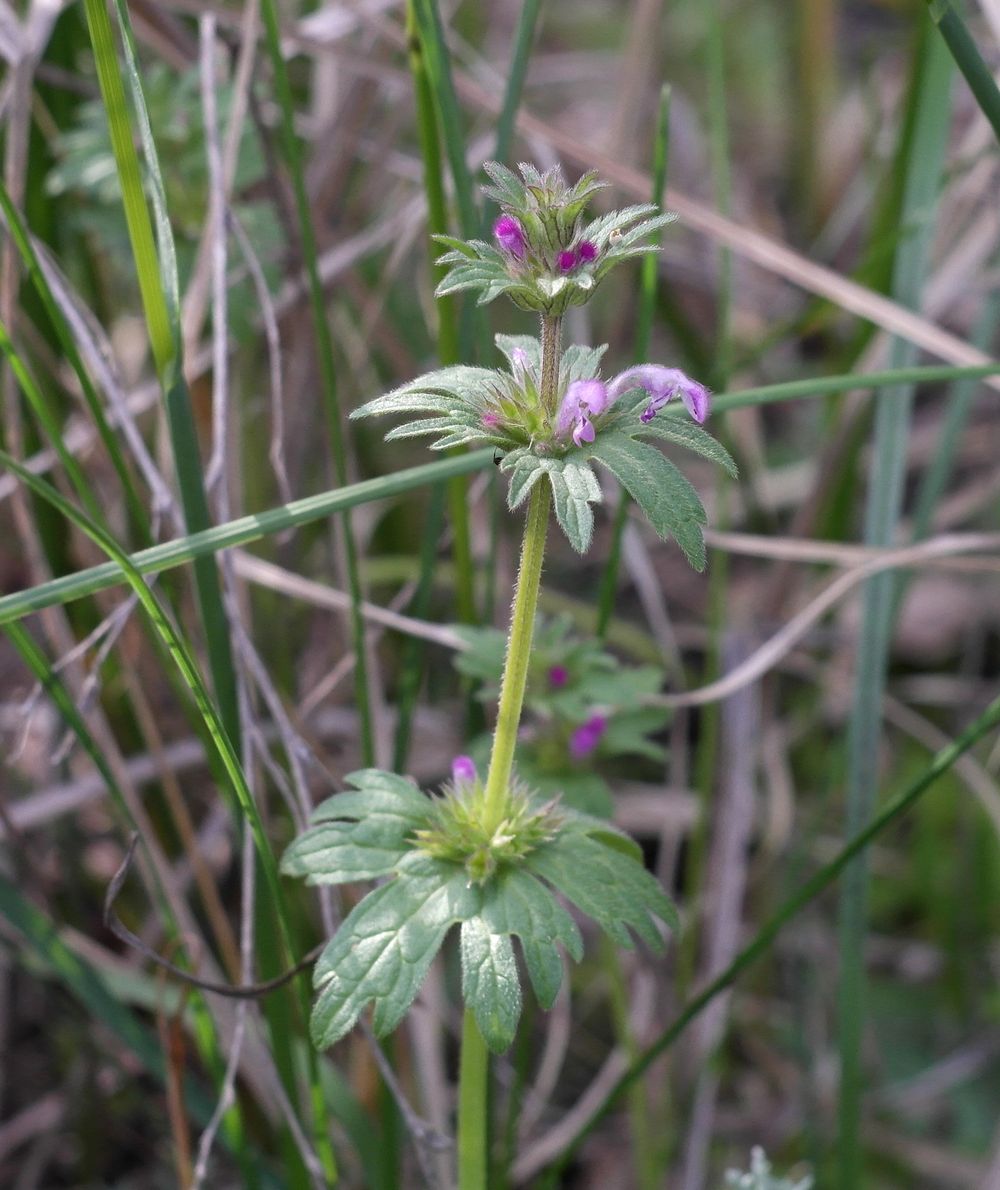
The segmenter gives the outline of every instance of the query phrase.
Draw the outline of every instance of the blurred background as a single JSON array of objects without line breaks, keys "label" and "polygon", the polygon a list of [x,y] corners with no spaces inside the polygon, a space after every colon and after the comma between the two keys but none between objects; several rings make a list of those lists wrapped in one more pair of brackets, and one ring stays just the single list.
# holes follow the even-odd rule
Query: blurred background
[{"label": "blurred background", "polygon": [[[482,160],[599,170],[608,187],[595,209],[658,199],[657,166],[676,215],[653,271],[622,267],[565,324],[567,342],[607,343],[606,375],[642,358],[683,369],[721,394],[709,426],[739,461],[739,481],[683,458],[708,510],[709,564],[702,575],[639,524],[609,485],[590,554],[581,558],[553,531],[521,771],[630,830],[681,907],[684,929],[661,962],[593,939],[552,1014],[529,1013],[520,1044],[495,1065],[495,1186],[718,1188],[759,1143],[789,1186],[811,1169],[818,1187],[1000,1189],[1000,742],[987,733],[832,887],[812,899],[591,1129],[617,1079],[874,811],[916,781],[998,692],[1000,372],[983,376],[998,347],[997,136],[919,0],[493,0],[492,4],[131,2],[132,77],[119,9],[31,0],[0,6],[5,234],[0,250],[2,444],[131,551],[358,482],[437,462],[420,440],[383,444],[384,425],[345,422],[349,409],[443,361],[497,364],[492,333],[534,333],[531,316],[507,307],[435,302],[432,230],[489,237]],[[246,985],[282,971],[246,827],[208,744],[209,725],[126,586],[43,588],[107,555],[8,467],[0,475],[0,1185],[11,1187],[321,1186],[308,1140],[307,1078],[317,1078],[329,1103],[343,1186],[447,1185],[448,1158],[427,1139],[450,1133],[459,1009],[455,964],[441,963],[379,1065],[364,1034],[347,1039],[309,1076],[301,1011],[285,993],[250,1001],[199,994],[110,930],[101,905],[134,829],[144,842],[115,910],[142,943],[203,979]],[[275,855],[348,771],[376,761],[436,788],[457,752],[484,752],[513,574],[521,518],[506,515],[502,478],[485,458],[448,486],[433,468],[402,494],[360,493],[347,513],[274,522],[214,563],[170,569],[153,587],[197,658],[239,752]],[[988,68],[1000,62],[1000,4],[974,0],[955,9]],[[288,892],[299,956],[326,936],[314,895]],[[584,757],[569,742],[599,706],[615,729]],[[567,666],[575,699],[552,699],[554,665]],[[136,87],[144,98],[156,158],[145,143]]]}]

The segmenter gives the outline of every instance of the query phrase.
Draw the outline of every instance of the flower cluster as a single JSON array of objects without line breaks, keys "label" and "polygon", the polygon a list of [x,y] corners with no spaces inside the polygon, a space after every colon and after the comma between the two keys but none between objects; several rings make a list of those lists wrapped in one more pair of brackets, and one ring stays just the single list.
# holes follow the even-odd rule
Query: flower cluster
[{"label": "flower cluster", "polygon": [[431,804],[427,824],[413,833],[413,844],[430,857],[463,865],[471,883],[484,884],[502,865],[519,864],[528,854],[555,837],[561,822],[554,801],[543,805],[536,804],[527,788],[516,783],[508,792],[505,808],[498,823],[486,828],[485,792],[473,758],[463,755],[455,758],[452,765],[452,781]]},{"label": "flower cluster", "polygon": [[470,288],[479,290],[482,304],[505,292],[519,307],[551,316],[561,315],[568,307],[584,304],[610,269],[625,259],[657,249],[647,238],[672,218],[650,204],[637,204],[585,222],[584,215],[590,198],[603,187],[592,170],[570,187],[557,166],[543,173],[523,162],[519,167],[520,177],[496,162],[487,162],[484,168],[494,184],[486,192],[502,209],[493,226],[495,245],[478,240],[464,241],[445,236],[435,237],[449,249],[437,262],[451,267],[438,288],[439,295]]},{"label": "flower cluster", "polygon": [[460,365],[431,372],[355,410],[352,417],[397,413],[407,418],[386,435],[387,441],[433,434],[432,449],[484,443],[504,453],[499,466],[511,476],[507,502],[512,509],[519,506],[535,482],[545,476],[552,488],[557,519],[574,548],[583,553],[590,543],[594,518],[588,504],[601,501],[601,490],[591,467],[591,459],[607,468],[624,486],[661,536],[673,536],[698,569],[705,559],[700,528],[705,516],[696,492],[663,454],[639,440],[650,436],[685,447],[736,473],[727,450],[697,425],[678,418],[656,416],[677,397],[697,424],[707,418],[710,396],[706,388],[677,369],[654,364],[631,366],[605,382],[599,375],[604,349],[571,345],[561,355],[551,408],[541,394],[541,344],[534,337],[497,335],[496,344],[509,363],[506,371]]},{"label": "flower cluster", "polygon": [[648,402],[639,416],[640,423],[647,425],[670,400],[679,396],[691,417],[700,424],[706,420],[709,407],[709,392],[704,386],[691,379],[679,370],[652,364],[642,364],[623,371],[606,384],[597,378],[574,381],[567,388],[561,399],[555,427],[555,438],[560,441],[570,437],[578,447],[594,442],[596,435],[592,419],[601,415],[616,401],[628,392],[642,390],[648,395]]},{"label": "flower cluster", "polygon": [[312,1038],[323,1049],[348,1033],[368,1004],[373,1002],[372,1028],[380,1038],[395,1028],[408,1010],[449,931],[458,926],[463,998],[491,1049],[501,1053],[513,1040],[522,1008],[521,978],[513,942],[517,938],[525,971],[543,1009],[552,1007],[563,977],[563,950],[578,962],[584,952],[580,930],[558,897],[594,920],[618,945],[633,946],[633,933],[656,952],[662,952],[664,927],[677,928],[677,914],[667,895],[644,866],[640,848],[609,823],[532,796],[517,782],[506,791],[500,816],[484,817],[482,786],[470,759],[458,756],[442,797],[428,797],[401,775],[366,769],[345,777],[350,788],[327,799],[314,810],[309,828],[290,845],[282,860],[282,871],[319,886],[385,878],[353,907],[317,961],[313,977],[317,993],[311,1021]]}]

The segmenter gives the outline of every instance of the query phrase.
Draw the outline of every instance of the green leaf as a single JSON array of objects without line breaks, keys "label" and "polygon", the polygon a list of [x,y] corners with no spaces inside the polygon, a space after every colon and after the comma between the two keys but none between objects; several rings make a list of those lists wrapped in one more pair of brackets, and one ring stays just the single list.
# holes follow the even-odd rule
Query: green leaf
[{"label": "green leaf", "polygon": [[529,367],[537,376],[541,369],[541,348],[539,340],[534,336],[496,334],[495,339],[496,346],[506,358],[513,372],[515,366],[514,359],[514,350],[520,350],[526,354]]},{"label": "green leaf", "polygon": [[695,489],[674,465],[652,446],[615,432],[601,432],[587,450],[588,454],[605,465],[623,485],[639,506],[660,538],[674,537],[695,569],[702,570],[705,565],[705,551],[701,528],[706,521],[705,513]]},{"label": "green leaf", "polygon": [[521,988],[512,944],[509,934],[492,932],[480,915],[464,920],[461,929],[462,988],[464,1000],[475,1016],[478,1027],[491,1051],[500,1053],[507,1049],[514,1039],[522,1005]]},{"label": "green leaf", "polygon": [[332,821],[323,823],[306,831],[290,845],[282,859],[281,870],[286,875],[304,877],[312,885],[341,884],[383,876],[393,871],[409,848],[406,837],[413,827],[409,821],[386,815],[372,815],[359,822]]},{"label": "green leaf", "polygon": [[738,470],[735,462],[726,448],[711,435],[699,427],[680,420],[675,417],[657,417],[647,424],[639,423],[639,427],[634,436],[653,436],[683,447],[722,466],[734,478],[738,478]]},{"label": "green leaf", "polygon": [[546,1010],[550,1008],[558,992],[562,980],[563,962],[556,945],[560,942],[575,961],[579,961],[583,952],[583,944],[579,929],[569,914],[555,899],[547,887],[523,868],[510,867],[501,871],[485,888],[480,917],[491,932],[518,936],[531,983],[540,1004]]},{"label": "green leaf", "polygon": [[654,915],[676,929],[678,921],[676,911],[660,885],[639,862],[595,837],[565,828],[553,842],[530,854],[526,862],[531,871],[548,881],[580,910],[595,920],[620,946],[632,947],[631,929],[657,953],[663,950],[663,941],[653,921]]},{"label": "green leaf", "polygon": [[649,735],[662,729],[669,719],[669,713],[665,708],[639,707],[617,713],[610,717],[599,745],[599,751],[602,756],[634,755],[646,757],[654,761],[661,761],[665,755],[664,747],[648,739]]},{"label": "green leaf", "polygon": [[543,460],[528,448],[519,448],[505,456],[501,463],[501,469],[510,473],[508,492],[508,506],[511,511],[516,510],[524,501],[537,481],[545,474],[547,469]]},{"label": "green leaf", "polygon": [[607,349],[607,344],[594,348],[578,345],[571,345],[563,353],[560,365],[560,389],[564,388],[574,380],[591,378],[597,375],[601,360]]},{"label": "green leaf", "polygon": [[414,783],[396,774],[378,769],[366,769],[347,774],[344,780],[359,792],[338,793],[320,803],[310,815],[313,823],[342,818],[361,818],[370,813],[392,813],[419,823],[425,819],[431,803]]},{"label": "green leaf", "polygon": [[456,365],[424,374],[391,391],[364,404],[351,412],[351,419],[383,414],[426,410],[431,412],[446,413],[451,409],[453,400],[463,404],[472,398],[495,376],[493,370],[465,365]]},{"label": "green leaf", "polygon": [[433,804],[412,783],[392,773],[369,769],[350,774],[346,779],[357,791],[337,794],[321,803],[310,817],[314,825],[301,834],[287,849],[281,863],[281,870],[288,875],[304,877],[312,885],[338,884],[374,878],[392,873],[410,848],[413,832],[425,824]]},{"label": "green leaf", "polygon": [[575,456],[554,457],[537,455],[531,448],[521,448],[509,453],[500,464],[503,471],[509,472],[511,477],[508,492],[508,505],[512,511],[522,504],[533,487],[544,474],[548,477],[552,490],[557,521],[575,550],[583,554],[589,546],[593,530],[593,514],[589,504],[601,501],[602,495],[596,477],[580,452]]},{"label": "green leaf", "polygon": [[464,869],[411,852],[405,859],[400,876],[370,893],[352,910],[318,960],[313,981],[319,992],[311,1019],[311,1034],[316,1047],[325,1049],[347,1034],[369,1001],[375,1005],[373,1028],[382,1037],[396,1027],[410,1006],[450,926],[472,916],[480,906],[480,889],[470,885]]},{"label": "green leaf", "polygon": [[545,461],[549,464],[548,471],[557,521],[574,549],[581,554],[585,553],[591,542],[594,520],[590,503],[602,501],[601,491],[595,475],[586,463],[572,459],[552,459]]}]

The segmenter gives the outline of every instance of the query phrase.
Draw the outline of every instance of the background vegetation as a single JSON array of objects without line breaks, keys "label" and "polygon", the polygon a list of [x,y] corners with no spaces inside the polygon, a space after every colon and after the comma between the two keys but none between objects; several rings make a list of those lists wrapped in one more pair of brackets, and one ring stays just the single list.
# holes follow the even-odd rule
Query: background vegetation
[{"label": "background vegetation", "polygon": [[[456,970],[445,961],[384,1051],[363,1030],[317,1059],[305,1036],[306,980],[249,1000],[199,990],[153,965],[140,944],[215,985],[248,985],[280,975],[324,938],[340,909],[275,876],[275,857],[345,773],[374,761],[436,786],[489,723],[493,638],[470,628],[504,624],[519,527],[507,517],[489,452],[438,459],[345,413],[442,359],[493,362],[492,333],[534,331],[527,314],[434,300],[430,230],[477,235],[491,218],[478,193],[484,157],[602,171],[612,206],[665,195],[678,217],[653,268],[623,267],[567,322],[567,341],[608,343],[607,374],[643,357],[686,369],[717,391],[712,427],[741,463],[740,480],[689,467],[710,512],[705,575],[639,527],[609,488],[590,553],[581,560],[553,533],[544,588],[546,666],[572,655],[621,714],[605,753],[574,761],[565,737],[591,708],[536,696],[525,764],[536,778],[612,809],[680,905],[685,928],[662,960],[589,946],[552,1013],[526,1022],[521,1045],[494,1065],[495,1185],[715,1188],[762,1143],[778,1172],[815,1171],[818,1187],[1000,1187],[1000,748],[997,744],[999,477],[997,94],[1000,11],[993,0],[936,8],[940,29],[917,0],[659,0],[458,4],[373,0],[310,6],[86,3],[4,8],[0,325],[3,471],[0,484],[0,1074],[0,1186],[312,1186],[397,1187],[447,1183],[459,1008]],[[844,843],[900,794],[900,810],[848,864]],[[136,830],[142,840],[110,917],[102,903]]]}]

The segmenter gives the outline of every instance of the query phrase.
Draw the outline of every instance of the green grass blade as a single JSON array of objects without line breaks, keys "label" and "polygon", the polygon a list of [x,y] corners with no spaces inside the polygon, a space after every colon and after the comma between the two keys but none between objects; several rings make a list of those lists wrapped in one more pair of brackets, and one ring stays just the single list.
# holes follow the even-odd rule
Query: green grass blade
[{"label": "green grass blade", "polygon": [[927,0],[931,18],[937,26],[956,64],[963,75],[978,105],[1000,141],[1000,94],[992,72],[982,57],[970,32],[950,0]]},{"label": "green grass blade", "polygon": [[162,380],[176,363],[176,344],[167,305],[161,285],[159,262],[142,182],[139,160],[133,143],[131,123],[119,66],[112,27],[104,0],[85,0],[85,10],[100,88],[107,114],[110,137],[119,177],[124,211],[134,258],[148,332],[158,375]]},{"label": "green grass blade", "polygon": [[[424,43],[418,23],[413,0],[408,0],[406,14],[410,68],[414,86],[418,131],[424,169],[423,176],[428,208],[428,230],[431,235],[446,234],[449,229],[442,163],[433,92],[426,68]],[[449,511],[453,532],[453,551],[456,570],[456,612],[460,622],[471,624],[476,621],[474,578],[466,484],[464,476],[455,476],[448,483]],[[437,353],[440,365],[445,366],[460,362],[458,304],[454,295],[437,299],[438,330]],[[431,266],[435,287],[448,270],[440,266]],[[462,448],[453,453],[465,453]]]},{"label": "green grass blade", "polygon": [[[318,263],[318,244],[307,192],[301,150],[294,126],[294,103],[287,68],[282,50],[279,18],[274,0],[262,0],[267,48],[272,67],[280,117],[280,134],[282,149],[291,180],[303,261],[306,273],[321,382],[321,388],[337,483],[343,488],[347,483],[347,464],[340,403],[337,388],[333,346]],[[345,510],[341,522],[348,590],[351,601],[351,636],[355,656],[354,679],[360,726],[361,751],[366,764],[374,763],[374,742],[363,622],[361,614],[362,591],[356,543],[349,513]]]},{"label": "green grass blade", "polygon": [[[219,526],[141,551],[130,560],[139,574],[153,574],[235,546],[250,543],[291,528],[307,524],[370,501],[392,497],[426,485],[448,479],[453,474],[467,474],[492,464],[492,450],[481,451],[399,472],[299,500],[262,513],[245,516]],[[115,563],[105,563],[51,581],[25,591],[0,598],[0,624],[8,623],[34,611],[70,601],[119,584],[124,580],[120,569]]]},{"label": "green grass blade", "polygon": [[414,13],[424,52],[428,79],[437,107],[444,138],[444,145],[452,176],[460,228],[465,239],[476,237],[479,225],[479,218],[473,194],[472,180],[466,160],[466,152],[460,107],[451,73],[450,60],[437,0],[413,0]]},{"label": "green grass blade", "polygon": [[105,416],[103,407],[81,357],[73,334],[47,280],[30,234],[6,187],[0,180],[0,205],[10,234],[59,342],[64,355],[76,375],[96,429],[119,478],[130,515],[146,542],[150,541],[149,520],[123,453]]},{"label": "green grass blade", "polygon": [[508,71],[501,111],[497,121],[496,136],[493,158],[502,163],[506,163],[512,144],[517,114],[520,104],[530,56],[535,37],[542,0],[522,0],[514,37],[514,48]]},{"label": "green grass blade", "polygon": [[101,514],[94,493],[76,458],[65,446],[59,420],[10,338],[6,327],[0,321],[0,348],[39,424],[45,433],[62,464],[70,481],[90,515],[100,520]]},{"label": "green grass blade", "polygon": [[[273,920],[277,927],[276,936],[268,943],[276,942],[281,967],[290,966],[295,953],[294,936],[278,872],[277,860],[269,844],[262,820],[231,739],[185,643],[126,553],[104,529],[65,499],[55,488],[29,472],[8,454],[0,451],[0,462],[18,476],[35,495],[46,501],[92,540],[119,567],[170,654],[204,722],[217,757],[226,775],[239,812],[248,821],[265,879],[268,896],[261,906],[267,929]],[[325,1120],[325,1103],[314,1096],[311,1100],[317,1129],[316,1144],[332,1181],[335,1177],[335,1165]],[[294,997],[303,1021],[308,1017],[309,999],[308,979],[304,975],[290,984],[287,995]],[[289,1026],[284,1037],[271,1039],[277,1061],[294,1088],[294,1072],[289,1063],[282,1063],[282,1050],[291,1052],[292,1032]],[[311,1061],[310,1084],[318,1089],[319,1084],[314,1051],[309,1047],[306,1052]],[[294,1018],[281,1007],[277,1011],[290,1026]],[[297,1184],[296,1168],[288,1168],[289,1184]],[[307,1177],[303,1166],[300,1179]]]},{"label": "green grass blade", "polygon": [[[927,262],[949,124],[951,64],[943,45],[925,31],[917,51],[913,134],[903,187],[903,225],[913,230],[897,251],[893,272],[892,297],[909,306],[918,308]],[[863,956],[868,914],[868,864],[861,854],[845,873],[840,906],[839,1025],[840,1083],[837,1156],[840,1188],[853,1190],[865,1180],[861,1128],[862,1069],[861,1044],[866,1014],[866,982]],[[883,698],[890,650],[896,583],[895,575],[888,573],[873,577],[865,586],[853,705],[848,728],[846,834],[855,835],[870,820],[877,786]],[[913,386],[904,384],[891,387],[878,402],[865,526],[865,544],[878,547],[891,546],[902,502]],[[916,355],[914,346],[896,338],[891,347],[891,364],[902,368]]]},{"label": "green grass blade", "polygon": [[[628,493],[621,489],[613,523],[608,555],[599,587],[596,626],[596,636],[605,638],[613,610],[618,579],[622,542],[630,500]],[[636,317],[634,356],[637,363],[647,361],[658,289],[659,264],[658,253],[650,253],[642,258],[640,270],[640,289]],[[671,90],[665,83],[661,89],[653,146],[651,202],[662,208],[664,197],[669,156],[669,121]]]},{"label": "green grass blade", "polygon": [[[85,8],[112,144],[126,218],[157,374],[162,388],[186,527],[193,533],[209,528],[210,522],[195,424],[180,359],[176,264],[160,169],[137,70],[127,9],[118,6],[131,97],[138,116],[151,187],[157,234],[155,239],[147,205],[111,23],[104,0],[85,0]],[[205,558],[194,565],[195,582],[215,693],[230,738],[238,742],[240,730],[235,676],[229,631],[214,560]]]}]

